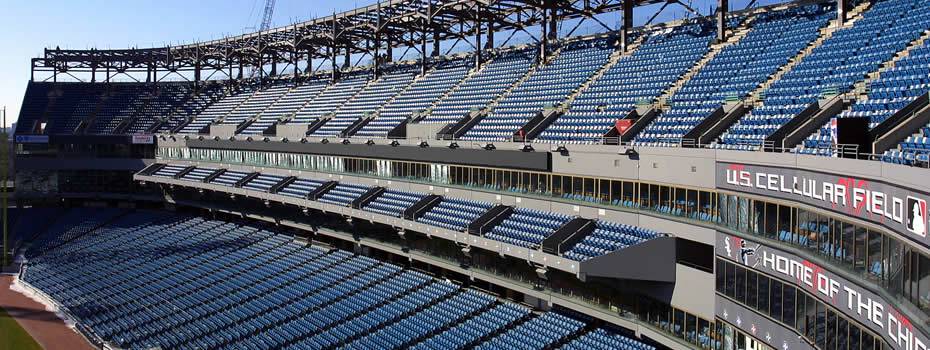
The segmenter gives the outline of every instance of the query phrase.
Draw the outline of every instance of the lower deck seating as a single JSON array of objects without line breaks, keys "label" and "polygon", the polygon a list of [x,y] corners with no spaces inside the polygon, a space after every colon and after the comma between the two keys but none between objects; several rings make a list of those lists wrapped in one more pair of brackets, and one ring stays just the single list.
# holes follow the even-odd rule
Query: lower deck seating
[{"label": "lower deck seating", "polygon": [[[330,348],[384,348],[461,349],[469,347],[543,349],[560,342],[581,344],[594,349],[609,349],[621,344],[624,349],[649,350],[653,348],[603,328],[586,327],[587,321],[555,311],[534,315],[524,307],[476,290],[467,289],[399,266],[339,250],[326,250],[293,242],[291,238],[259,227],[160,212],[142,211],[127,213],[114,210],[85,209],[69,211],[57,225],[65,230],[50,233],[48,239],[35,242],[37,253],[28,260],[19,278],[56,301],[84,334],[121,348],[284,349]],[[71,231],[82,231],[76,235],[64,234]],[[112,213],[125,214],[114,219]],[[77,227],[96,227],[89,231]]]},{"label": "lower deck seating", "polygon": [[480,345],[477,349],[495,349],[500,348],[523,349],[542,349],[547,348],[579,331],[584,327],[585,323],[581,321],[557,312],[549,312],[532,319]]},{"label": "lower deck seating", "polygon": [[594,232],[587,236],[568,251],[563,254],[566,258],[574,260],[581,261],[605,254],[658,237],[658,233],[629,225],[618,224],[609,222],[598,221]]},{"label": "lower deck seating", "polygon": [[[538,249],[544,240],[572,219],[569,215],[517,207],[509,217],[483,232],[487,238],[527,248]],[[657,233],[637,227],[604,221],[596,221],[597,229],[563,255],[568,258],[579,261],[606,254],[643,241],[657,237]],[[468,226],[493,207],[492,203],[443,196],[439,203],[417,219],[418,222],[463,233]],[[360,209],[367,211],[400,218],[406,210],[424,198],[427,194],[386,189]],[[347,207],[371,189],[367,186],[348,183],[340,183],[321,195],[316,201]],[[303,178],[299,178],[277,190],[278,195],[309,200],[309,194],[324,184],[324,181]],[[268,192],[272,186],[284,180],[282,175],[258,174],[255,178],[243,184],[242,188]],[[656,203],[654,210],[676,216],[683,216],[682,208],[695,206],[683,201],[672,203]],[[211,181],[231,187],[248,174],[228,171]],[[690,214],[692,218],[704,217],[708,221],[712,211],[706,205],[703,211]],[[566,198],[582,199],[597,202],[597,198],[566,194]],[[624,201],[622,206],[637,207],[636,202]],[[622,205],[618,199],[613,205]]]},{"label": "lower deck seating", "polygon": [[562,349],[569,350],[602,349],[646,350],[652,350],[654,347],[621,335],[613,333],[603,329],[597,329],[586,334],[565,345]]}]

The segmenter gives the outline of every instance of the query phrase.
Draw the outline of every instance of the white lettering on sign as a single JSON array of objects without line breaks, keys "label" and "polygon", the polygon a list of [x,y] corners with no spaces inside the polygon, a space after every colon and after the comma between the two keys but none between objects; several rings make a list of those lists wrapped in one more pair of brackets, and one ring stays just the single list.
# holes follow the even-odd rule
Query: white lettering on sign
[{"label": "white lettering on sign", "polygon": [[730,164],[725,170],[726,184],[748,190],[774,192],[798,196],[810,201],[823,202],[827,207],[845,212],[851,215],[862,217],[885,224],[894,223],[907,228],[904,232],[911,232],[922,238],[926,237],[927,227],[930,227],[930,218],[927,214],[926,200],[915,195],[897,196],[893,194],[870,189],[868,181],[842,177],[830,182],[802,176],[787,176],[783,174],[747,170],[745,165]]},{"label": "white lettering on sign", "polygon": [[762,247],[755,250],[757,261],[761,261],[761,267],[748,262],[740,262],[748,266],[760,268],[776,275],[781,275],[787,280],[793,280],[800,287],[808,290],[816,294],[839,309],[845,309],[844,313],[854,318],[858,318],[860,323],[873,326],[876,330],[884,330],[886,340],[894,344],[896,348],[904,350],[927,350],[925,339],[914,328],[909,319],[885,304],[883,300],[876,300],[867,293],[841,279],[836,278],[814,263]]}]

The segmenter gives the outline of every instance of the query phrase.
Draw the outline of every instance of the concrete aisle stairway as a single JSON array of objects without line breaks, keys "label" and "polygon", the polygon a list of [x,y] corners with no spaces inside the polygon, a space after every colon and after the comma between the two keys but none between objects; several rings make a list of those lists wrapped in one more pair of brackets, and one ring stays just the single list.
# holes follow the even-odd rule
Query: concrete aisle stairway
[{"label": "concrete aisle stairway", "polygon": [[427,107],[423,113],[427,115],[430,114],[437,105],[455,91],[465,82],[469,80],[469,79],[483,71],[493,59],[484,62],[480,67],[471,69],[455,84]]},{"label": "concrete aisle stairway", "polygon": [[640,35],[635,41],[628,45],[626,51],[619,50],[619,49],[613,52],[607,62],[601,67],[569,95],[566,98],[561,108],[566,109],[570,106],[575,99],[588,89],[588,87],[600,78],[623,58],[627,57],[633,54],[645,40],[648,36],[644,35]]},{"label": "concrete aisle stairway", "polygon": [[660,109],[666,110],[669,108],[668,104],[668,100],[692,78],[700,72],[703,67],[721,52],[724,48],[737,43],[749,33],[751,29],[751,25],[755,17],[752,17],[743,23],[737,28],[727,30],[728,38],[723,42],[712,44],[710,48],[704,56],[687,72],[662,94],[658,98],[655,106]]},{"label": "concrete aisle stairway", "polygon": [[863,12],[869,8],[870,2],[865,2],[852,9],[849,13],[849,20],[842,24],[834,24],[821,29],[821,33],[819,37],[810,43],[805,48],[792,58],[765,82],[751,92],[743,103],[749,106],[754,106],[764,98],[764,93],[772,84],[781,79],[781,77],[803,61],[814,49],[822,45],[824,41],[832,37],[835,32],[841,29],[849,27],[863,17]]}]

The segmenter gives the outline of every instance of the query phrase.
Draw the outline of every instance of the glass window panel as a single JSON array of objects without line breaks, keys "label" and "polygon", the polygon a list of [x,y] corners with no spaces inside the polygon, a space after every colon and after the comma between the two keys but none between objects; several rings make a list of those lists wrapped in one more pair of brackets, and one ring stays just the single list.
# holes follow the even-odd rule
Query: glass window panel
[{"label": "glass window panel", "polygon": [[883,279],[883,270],[884,262],[882,258],[883,256],[883,236],[879,233],[872,231],[868,231],[868,238],[867,250],[868,257],[867,266],[868,275],[875,279]]},{"label": "glass window panel", "polygon": [[788,285],[784,285],[783,290],[783,304],[782,321],[791,328],[795,328],[796,296],[795,298],[796,289],[793,287]]},{"label": "glass window panel", "polygon": [[758,308],[763,314],[768,313],[769,307],[770,285],[771,279],[766,276],[760,274],[758,278]]},{"label": "glass window panel", "polygon": [[684,331],[684,323],[685,319],[684,314],[681,310],[676,309],[674,310],[673,331],[674,334],[679,337],[683,337]]},{"label": "glass window panel", "polygon": [[781,320],[782,308],[782,283],[774,280],[772,280],[771,285],[771,295],[769,299],[770,303],[769,316],[777,320]]},{"label": "glass window panel", "polygon": [[860,350],[861,348],[860,335],[861,337],[861,329],[856,325],[850,322],[849,326],[848,349],[851,350]]},{"label": "glass window panel", "polygon": [[726,281],[725,282],[725,293],[727,296],[734,297],[735,287],[735,264],[726,264],[725,277]]},{"label": "glass window panel", "polygon": [[750,270],[747,270],[747,279],[746,286],[747,284],[746,300],[746,304],[751,308],[756,308],[758,299],[757,284],[758,274]]},{"label": "glass window panel", "polygon": [[836,337],[837,320],[836,313],[832,309],[828,309],[827,314],[825,330],[824,336],[826,337],[825,350],[831,350],[835,349],[837,344]]},{"label": "glass window panel", "polygon": [[734,298],[742,303],[745,303],[746,279],[746,269],[741,267],[737,266],[735,272],[735,285]]},{"label": "glass window panel", "polygon": [[817,343],[817,346],[822,349],[826,345],[827,329],[826,320],[827,322],[827,310],[823,303],[817,301],[817,315],[815,318],[817,323],[815,329],[814,339]]},{"label": "glass window panel", "polygon": [[919,304],[920,308],[926,311],[930,308],[930,259],[921,255],[919,258],[919,279],[918,286]]},{"label": "glass window panel", "polygon": [[846,318],[838,315],[837,320],[836,341],[837,339],[837,350],[847,350],[848,342],[848,324]]}]

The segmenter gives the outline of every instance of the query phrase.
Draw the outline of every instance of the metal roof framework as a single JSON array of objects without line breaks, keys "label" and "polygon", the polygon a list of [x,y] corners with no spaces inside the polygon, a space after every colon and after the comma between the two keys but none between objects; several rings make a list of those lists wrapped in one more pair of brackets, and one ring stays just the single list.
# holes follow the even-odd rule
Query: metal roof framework
[{"label": "metal roof framework", "polygon": [[[297,78],[315,73],[328,63],[334,80],[341,69],[350,68],[353,55],[359,63],[365,57],[372,59],[375,73],[394,57],[392,50],[405,47],[428,59],[420,59],[424,72],[432,58],[441,56],[440,42],[453,41],[453,47],[462,43],[470,46],[477,66],[482,62],[483,51],[494,48],[494,32],[524,32],[537,41],[541,56],[545,56],[549,45],[558,39],[557,25],[564,20],[596,21],[608,31],[619,30],[621,45],[626,46],[631,28],[633,7],[664,2],[660,12],[670,4],[678,4],[693,12],[691,8],[677,0],[389,0],[383,2],[283,27],[219,39],[171,47],[109,50],[78,50],[46,49],[42,57],[32,59],[31,65],[33,82],[37,72],[47,74],[46,80],[57,81],[58,75],[65,74],[79,81],[97,82],[99,74],[104,73],[104,82],[124,74],[132,80],[156,82],[175,75],[182,79],[198,82],[218,76],[230,80],[243,79],[247,71],[261,80],[287,69],[306,74],[294,74]],[[596,15],[622,11],[621,29],[614,29],[600,21]],[[717,22],[720,29],[724,28],[728,0],[718,0]],[[344,62],[340,65],[336,60],[341,57]],[[540,30],[536,35],[529,30]],[[717,30],[723,36],[724,30]]]}]

